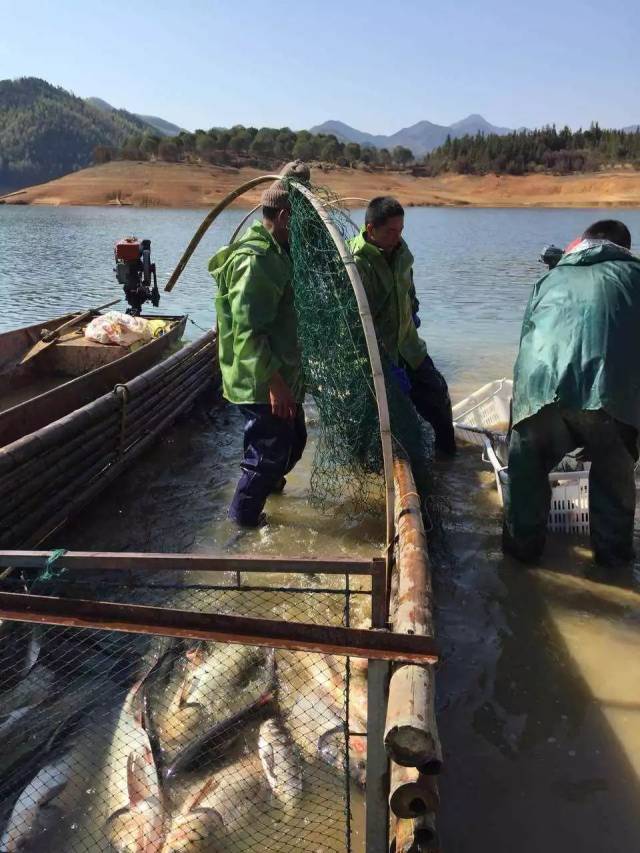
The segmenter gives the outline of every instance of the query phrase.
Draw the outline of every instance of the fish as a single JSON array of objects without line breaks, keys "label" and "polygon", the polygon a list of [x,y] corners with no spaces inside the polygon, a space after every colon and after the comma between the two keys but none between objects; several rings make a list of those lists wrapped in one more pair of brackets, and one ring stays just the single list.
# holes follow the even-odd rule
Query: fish
[{"label": "fish", "polygon": [[[345,737],[344,726],[342,725],[322,734],[318,742],[318,755],[325,763],[343,772],[345,768]],[[367,745],[366,738],[361,735],[349,735],[348,742],[349,748],[348,752],[349,760],[348,768],[350,776],[360,787],[364,788],[366,783],[366,767]]]},{"label": "fish", "polygon": [[258,750],[261,763],[270,787],[274,795],[280,802],[285,810],[290,812],[298,802],[302,794],[303,782],[302,763],[291,737],[280,720],[273,717],[262,722],[259,731]]},{"label": "fish", "polygon": [[241,686],[248,674],[260,664],[265,662],[265,652],[263,648],[233,644],[215,643],[201,643],[186,653],[190,666],[185,675],[185,683],[184,699],[186,703],[201,706],[206,710],[217,711],[220,704],[229,700],[229,692]]},{"label": "fish", "polygon": [[186,651],[174,647],[158,664],[143,685],[144,719],[163,777],[170,777],[185,769],[192,769],[197,762],[215,757],[232,742],[239,731],[240,724],[253,713],[271,701],[275,676],[275,655],[237,645],[212,643],[197,645]]},{"label": "fish", "polygon": [[55,800],[69,780],[70,765],[46,764],[36,775],[20,795],[10,815],[0,842],[0,849],[6,853],[21,853],[21,851],[31,851],[37,853],[38,845],[44,851],[50,832],[59,819],[60,814],[55,804]]},{"label": "fish", "polygon": [[[344,733],[346,714],[344,683],[344,664],[341,658],[328,655],[278,652],[278,670],[281,674],[279,702],[287,726],[306,761],[312,762],[319,758],[341,772],[344,768]],[[351,775],[361,785],[366,774],[366,701],[366,670],[362,665],[351,669],[351,684],[349,694],[349,714],[350,730],[355,733],[349,737],[349,763]]]},{"label": "fish", "polygon": [[[166,817],[165,804],[149,740],[142,726],[136,696],[140,684],[136,683],[127,694],[124,704],[113,708],[114,696],[109,697],[102,705],[108,709],[102,718],[96,711],[86,722],[81,732],[49,769],[50,778],[59,781],[39,803],[32,833],[23,841],[24,849],[34,853],[56,850],[89,850],[96,853],[161,853],[166,831]],[[24,810],[33,809],[26,789],[23,793]]]},{"label": "fish", "polygon": [[39,656],[41,647],[41,627],[9,620],[1,620],[0,628],[0,698],[2,693],[12,688],[26,676],[35,664]]},{"label": "fish", "polygon": [[255,845],[255,821],[264,822],[264,816],[270,814],[272,795],[259,758],[253,751],[208,774],[190,781],[181,806],[174,814],[162,853],[220,853],[224,851],[250,849]]},{"label": "fish", "polygon": [[0,716],[6,716],[19,709],[27,706],[32,707],[39,704],[51,696],[51,692],[56,679],[54,671],[44,663],[36,662],[14,686],[0,695]]},{"label": "fish", "polygon": [[165,775],[168,780],[182,771],[190,770],[207,761],[220,757],[242,733],[241,725],[273,701],[274,695],[271,689],[267,689],[257,700],[250,702],[233,715],[224,717],[219,721],[206,727],[204,731],[181,750],[167,768]]}]

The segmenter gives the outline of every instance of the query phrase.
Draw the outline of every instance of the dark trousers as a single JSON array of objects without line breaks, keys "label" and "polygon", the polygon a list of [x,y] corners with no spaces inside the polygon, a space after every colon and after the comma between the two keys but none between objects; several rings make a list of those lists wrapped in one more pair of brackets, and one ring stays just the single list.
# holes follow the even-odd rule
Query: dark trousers
[{"label": "dark trousers", "polygon": [[454,453],[456,448],[452,418],[452,407],[447,384],[443,376],[436,368],[431,359],[428,355],[416,370],[406,369],[411,383],[410,397],[420,416],[432,425],[435,435],[435,445],[437,449],[449,454]]},{"label": "dark trousers", "polygon": [[570,410],[553,403],[514,427],[511,435],[509,455],[510,498],[506,514],[505,548],[524,560],[537,560],[543,548],[550,505],[551,490],[548,476],[566,454],[580,447],[584,448],[591,463],[589,478],[590,528],[592,546],[598,561],[627,560],[632,558],[635,505],[635,486],[634,465],[638,457],[636,429],[614,419],[602,410],[590,411]]},{"label": "dark trousers", "polygon": [[244,431],[244,458],[241,464],[242,473],[229,509],[229,517],[241,525],[256,526],[268,496],[277,489],[283,478],[295,465],[301,457],[306,444],[307,436],[303,406],[298,405],[295,419],[291,421],[273,416],[269,404],[253,404],[238,406],[245,420]]}]

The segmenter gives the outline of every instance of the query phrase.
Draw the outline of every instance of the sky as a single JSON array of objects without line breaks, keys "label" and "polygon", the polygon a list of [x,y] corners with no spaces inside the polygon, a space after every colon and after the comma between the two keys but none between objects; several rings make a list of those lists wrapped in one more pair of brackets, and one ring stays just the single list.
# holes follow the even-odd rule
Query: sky
[{"label": "sky", "polygon": [[509,0],[360,0],[350,3],[345,0],[271,0],[195,0],[118,3],[90,0],[0,0],[0,79],[38,76],[84,97],[96,96],[129,111],[160,116],[190,130],[238,124],[304,129],[332,118],[373,133],[391,133],[425,119],[445,125],[478,112],[495,125],[536,127],[551,122],[576,128],[598,120],[603,127],[619,127],[640,123],[640,60],[637,0],[620,0],[609,8],[592,0],[540,0],[536,4]]}]

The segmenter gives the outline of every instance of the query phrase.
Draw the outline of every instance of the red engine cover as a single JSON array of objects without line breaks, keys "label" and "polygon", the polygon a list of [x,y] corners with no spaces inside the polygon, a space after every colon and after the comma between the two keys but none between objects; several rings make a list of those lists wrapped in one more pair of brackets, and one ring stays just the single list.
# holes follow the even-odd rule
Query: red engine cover
[{"label": "red engine cover", "polygon": [[135,237],[129,237],[118,241],[115,245],[115,256],[116,260],[121,260],[127,262],[135,261],[139,259],[140,255],[140,241]]}]

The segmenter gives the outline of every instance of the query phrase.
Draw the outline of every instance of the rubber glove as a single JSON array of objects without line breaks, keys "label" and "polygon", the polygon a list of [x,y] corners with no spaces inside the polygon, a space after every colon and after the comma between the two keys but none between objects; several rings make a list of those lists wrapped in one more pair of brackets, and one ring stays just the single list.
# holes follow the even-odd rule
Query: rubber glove
[{"label": "rubber glove", "polygon": [[390,366],[391,368],[391,373],[401,392],[407,395],[411,392],[411,383],[407,372],[402,368],[392,363]]}]

